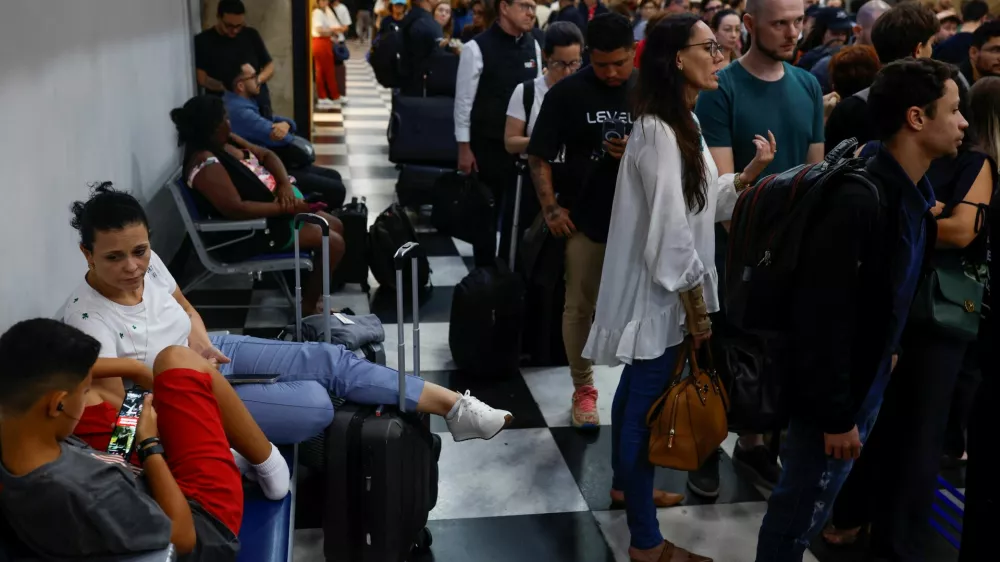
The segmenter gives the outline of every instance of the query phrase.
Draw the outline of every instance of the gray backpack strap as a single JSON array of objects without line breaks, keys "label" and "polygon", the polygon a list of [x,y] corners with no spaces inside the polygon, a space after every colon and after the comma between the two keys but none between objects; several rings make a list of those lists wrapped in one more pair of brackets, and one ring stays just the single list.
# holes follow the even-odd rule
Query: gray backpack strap
[{"label": "gray backpack strap", "polygon": [[859,98],[863,100],[863,101],[867,103],[869,95],[870,89],[871,88],[866,88],[854,94],[854,96]]}]

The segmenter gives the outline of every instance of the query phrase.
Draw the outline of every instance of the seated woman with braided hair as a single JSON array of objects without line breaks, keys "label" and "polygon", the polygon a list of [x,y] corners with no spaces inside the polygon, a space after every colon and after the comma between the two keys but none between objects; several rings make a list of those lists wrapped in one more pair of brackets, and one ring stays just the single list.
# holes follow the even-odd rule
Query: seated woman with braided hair
[{"label": "seated woman with braided hair", "polygon": [[[150,247],[147,216],[135,197],[102,184],[95,189],[91,199],[74,203],[72,225],[80,232],[80,249],[87,262],[87,273],[64,307],[63,320],[99,341],[102,349],[92,371],[94,391],[104,399],[86,408],[75,433],[96,449],[106,449],[125,390],[122,379],[128,379],[145,388],[152,388],[154,362],[163,351],[178,346],[190,348],[213,365],[223,375],[277,375],[277,381],[269,384],[240,384],[234,389],[269,441],[279,444],[299,443],[321,433],[333,419],[331,394],[357,404],[398,404],[400,395],[397,371],[360,359],[341,345],[277,341],[238,335],[209,335],[201,317],[183,294],[160,258]],[[513,417],[509,412],[492,408],[467,393],[463,395],[410,375],[405,388],[406,410],[443,415],[456,442],[476,438],[489,439],[501,431]],[[255,465],[268,461],[265,457],[246,460]]]},{"label": "seated woman with braided hair", "polygon": [[[292,221],[294,214],[317,211],[319,207],[307,203],[277,155],[269,149],[255,145],[232,133],[226,109],[221,98],[206,95],[193,98],[170,113],[178,132],[179,144],[184,147],[183,176],[186,185],[192,190],[196,206],[203,217],[236,220],[267,218],[268,229],[255,231],[250,239],[221,247],[215,251],[224,261],[242,261],[262,254],[290,252],[293,246]],[[304,284],[302,300],[304,314],[321,313],[322,269],[316,266]],[[317,212],[330,223],[330,269],[332,274],[344,253],[343,226],[339,219],[322,212]],[[316,225],[306,224],[300,229],[300,247],[305,251],[320,248],[322,243],[321,229]],[[221,244],[242,236],[231,233],[202,233],[209,245]]]}]

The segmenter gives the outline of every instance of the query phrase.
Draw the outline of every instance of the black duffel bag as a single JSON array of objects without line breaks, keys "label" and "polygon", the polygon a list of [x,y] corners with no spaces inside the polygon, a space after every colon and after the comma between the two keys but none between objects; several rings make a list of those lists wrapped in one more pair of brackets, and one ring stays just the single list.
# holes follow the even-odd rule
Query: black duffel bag
[{"label": "black duffel bag", "polygon": [[441,176],[434,185],[434,201],[431,219],[433,227],[440,233],[473,244],[479,243],[494,232],[495,214],[495,203],[490,189],[478,180],[476,174],[466,175],[456,171]]}]

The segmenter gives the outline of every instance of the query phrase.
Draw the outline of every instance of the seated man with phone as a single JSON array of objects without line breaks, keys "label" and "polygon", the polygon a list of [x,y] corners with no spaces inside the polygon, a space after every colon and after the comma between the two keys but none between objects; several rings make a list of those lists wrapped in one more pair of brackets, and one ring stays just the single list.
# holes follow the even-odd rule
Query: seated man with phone
[{"label": "seated man with phone", "polygon": [[[229,442],[239,449],[253,448],[263,436],[228,383],[201,356],[187,348],[169,347],[156,356],[152,393],[130,390],[120,408],[119,426],[111,437],[108,451],[93,449],[73,435],[85,408],[105,399],[92,386],[91,372],[101,348],[99,341],[75,328],[52,319],[34,319],[18,323],[0,337],[0,408],[2,412],[0,466],[0,509],[21,541],[43,559],[88,559],[166,549],[172,542],[183,562],[236,560],[243,507],[243,487]],[[133,470],[123,457],[135,449],[142,471]],[[284,476],[287,491],[287,465]]]}]

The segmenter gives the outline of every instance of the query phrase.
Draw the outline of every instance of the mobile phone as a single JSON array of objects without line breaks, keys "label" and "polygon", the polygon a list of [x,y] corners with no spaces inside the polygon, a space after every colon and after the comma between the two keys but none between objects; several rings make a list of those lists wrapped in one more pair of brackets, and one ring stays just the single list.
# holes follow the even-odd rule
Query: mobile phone
[{"label": "mobile phone", "polygon": [[608,120],[603,122],[602,129],[602,133],[604,141],[618,140],[623,139],[628,135],[629,131],[626,123],[616,120]]},{"label": "mobile phone", "polygon": [[107,449],[108,453],[118,454],[127,458],[134,448],[137,424],[143,408],[143,400],[148,391],[137,389],[131,389],[127,392],[121,408]]},{"label": "mobile phone", "polygon": [[225,378],[231,385],[248,384],[270,384],[276,382],[280,375],[274,374],[249,374],[237,375],[233,374],[231,375],[226,375]]}]

